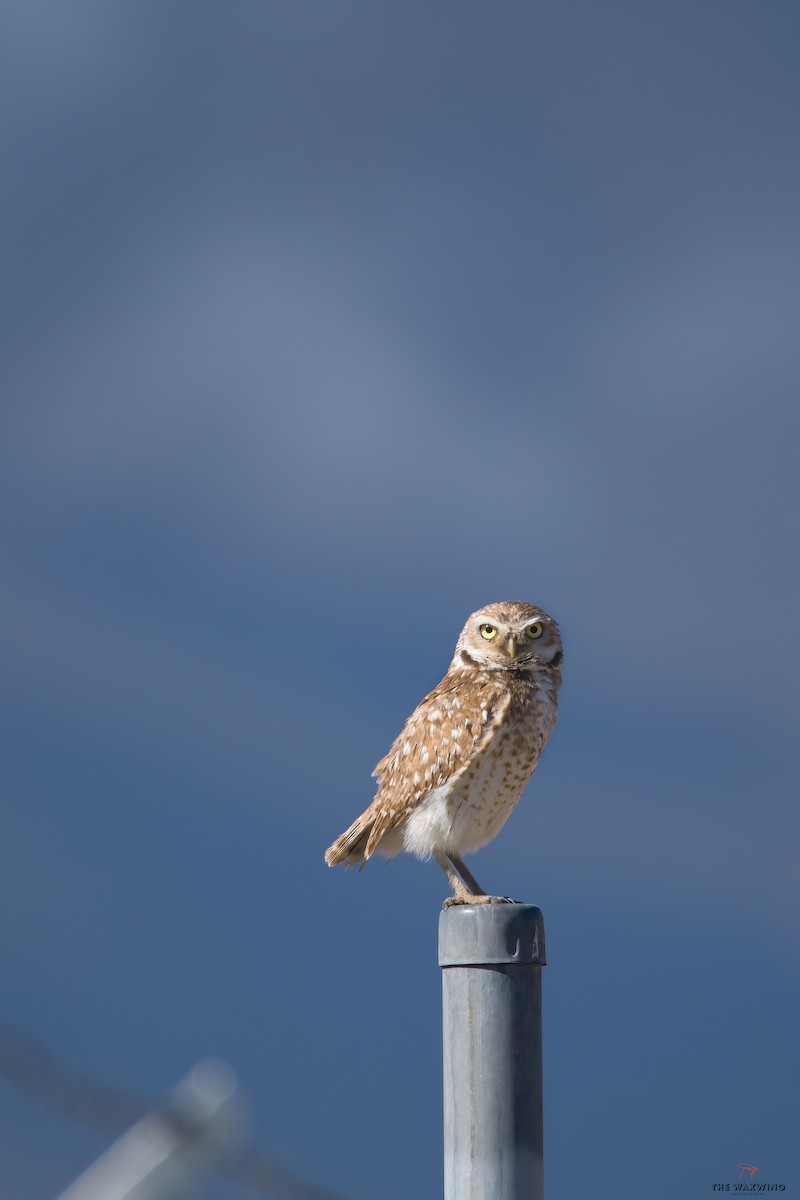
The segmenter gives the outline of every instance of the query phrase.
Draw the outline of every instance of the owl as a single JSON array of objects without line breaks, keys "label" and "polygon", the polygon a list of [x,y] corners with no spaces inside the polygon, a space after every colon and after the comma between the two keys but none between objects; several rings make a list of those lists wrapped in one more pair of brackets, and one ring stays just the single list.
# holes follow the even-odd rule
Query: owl
[{"label": "owl", "polygon": [[506,823],[532,775],[555,724],[563,656],[557,623],[541,609],[522,602],[499,602],[488,605],[470,616],[458,639],[453,659],[441,683],[420,702],[386,756],[375,767],[378,788],[373,802],[325,853],[327,865],[364,866],[374,853],[391,858],[403,850],[425,860],[433,858],[446,874],[454,892],[445,904],[490,903],[506,899],[485,894],[461,857],[491,842]]}]

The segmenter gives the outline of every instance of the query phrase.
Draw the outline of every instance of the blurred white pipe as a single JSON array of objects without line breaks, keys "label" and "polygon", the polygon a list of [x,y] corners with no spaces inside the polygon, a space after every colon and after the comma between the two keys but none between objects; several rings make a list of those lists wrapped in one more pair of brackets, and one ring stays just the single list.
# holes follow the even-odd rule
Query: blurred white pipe
[{"label": "blurred white pipe", "polygon": [[246,1126],[246,1107],[232,1069],[224,1061],[206,1060],[197,1064],[175,1090],[170,1106],[163,1114],[149,1113],[134,1125],[59,1196],[57,1200],[174,1200],[185,1195],[215,1166],[241,1144]]}]

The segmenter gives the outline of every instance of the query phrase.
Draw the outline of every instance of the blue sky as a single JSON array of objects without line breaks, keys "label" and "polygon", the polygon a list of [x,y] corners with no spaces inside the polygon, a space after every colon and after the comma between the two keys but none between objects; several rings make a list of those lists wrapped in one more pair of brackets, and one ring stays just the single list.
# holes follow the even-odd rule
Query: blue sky
[{"label": "blue sky", "polygon": [[[471,863],[484,886],[541,905],[545,915],[546,1172],[549,1191],[567,1200],[602,1186],[621,1197],[704,1196],[743,1160],[761,1166],[761,1180],[800,1185],[795,1133],[799,977],[796,796],[798,313],[800,269],[797,8],[788,3],[478,5],[33,3],[11,0],[2,15],[2,435],[0,439],[3,762],[0,916],[5,982],[2,1017],[28,1028],[64,1058],[121,1086],[158,1097],[206,1053],[229,1058],[249,1095],[257,1141],[292,1171],[358,1199],[441,1193],[440,1026],[436,923],[446,884],[437,868],[403,860],[348,875],[325,868],[322,851],[372,799],[371,771],[418,700],[443,675],[465,616],[490,599],[528,599],[556,615],[565,637],[565,678],[559,724],[533,783],[503,834]],[[49,1198],[105,1145],[1,1086],[0,1175],[4,1195]],[[214,1183],[211,1200],[240,1194]]]}]

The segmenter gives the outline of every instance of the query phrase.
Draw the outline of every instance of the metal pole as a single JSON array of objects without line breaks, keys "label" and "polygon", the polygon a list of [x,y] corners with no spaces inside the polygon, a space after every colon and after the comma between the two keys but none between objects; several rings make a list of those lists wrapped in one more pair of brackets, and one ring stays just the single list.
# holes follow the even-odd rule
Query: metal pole
[{"label": "metal pole", "polygon": [[171,1106],[162,1113],[151,1112],[135,1124],[61,1194],[58,1200],[171,1200],[184,1195],[202,1180],[205,1175],[239,1145],[246,1119],[244,1103],[233,1072],[224,1062],[204,1060],[180,1083],[173,1094]]},{"label": "metal pole", "polygon": [[439,958],[443,981],[444,1148],[445,1200],[543,1200],[543,1114],[542,1079],[541,967],[546,963],[542,912],[535,906],[516,904],[455,905],[442,911],[439,924]]}]

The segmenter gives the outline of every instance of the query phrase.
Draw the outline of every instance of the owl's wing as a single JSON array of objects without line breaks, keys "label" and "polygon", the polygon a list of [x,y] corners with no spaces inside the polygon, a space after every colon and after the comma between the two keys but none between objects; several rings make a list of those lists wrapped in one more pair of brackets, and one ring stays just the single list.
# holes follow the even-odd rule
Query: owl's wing
[{"label": "owl's wing", "polygon": [[420,702],[386,756],[380,760],[373,773],[378,779],[378,789],[371,808],[374,819],[363,858],[369,858],[385,834],[418,806],[432,789],[456,781],[474,762],[477,755],[490,744],[501,725],[511,702],[509,690],[498,677],[500,673],[457,670],[447,674],[440,684]]}]

